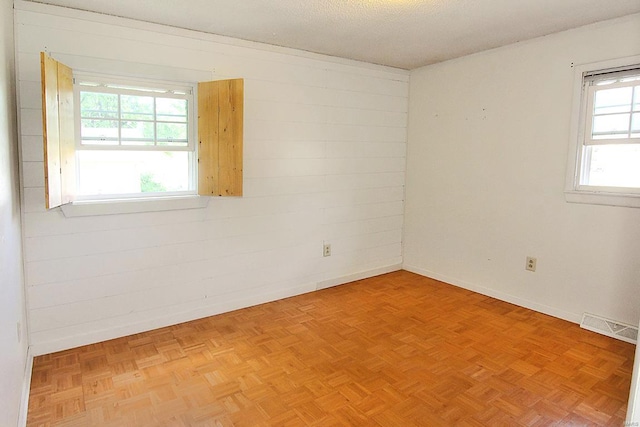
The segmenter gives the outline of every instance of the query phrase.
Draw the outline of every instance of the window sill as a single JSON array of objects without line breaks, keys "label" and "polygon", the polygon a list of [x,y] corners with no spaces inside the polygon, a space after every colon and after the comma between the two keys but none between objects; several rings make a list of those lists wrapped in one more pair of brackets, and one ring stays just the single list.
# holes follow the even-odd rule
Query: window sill
[{"label": "window sill", "polygon": [[77,201],[61,206],[61,209],[65,217],[76,217],[123,214],[165,211],[174,210],[197,209],[207,208],[210,197],[190,196],[168,197],[159,198],[105,200],[95,201]]},{"label": "window sill", "polygon": [[640,194],[622,194],[612,193],[594,192],[571,190],[573,191],[565,191],[565,195],[567,202],[589,204],[625,207],[640,208]]}]

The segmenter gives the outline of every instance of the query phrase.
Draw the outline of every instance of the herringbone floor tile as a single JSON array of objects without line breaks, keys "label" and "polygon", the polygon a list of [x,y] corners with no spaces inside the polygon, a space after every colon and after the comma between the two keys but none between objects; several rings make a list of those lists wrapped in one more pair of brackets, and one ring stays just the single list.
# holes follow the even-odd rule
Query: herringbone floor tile
[{"label": "herringbone floor tile", "polygon": [[576,325],[404,271],[400,271],[313,293],[135,335],[39,357],[34,362],[27,426],[212,426],[325,426],[514,426],[583,425],[621,426],[624,420],[635,346],[580,329]]}]

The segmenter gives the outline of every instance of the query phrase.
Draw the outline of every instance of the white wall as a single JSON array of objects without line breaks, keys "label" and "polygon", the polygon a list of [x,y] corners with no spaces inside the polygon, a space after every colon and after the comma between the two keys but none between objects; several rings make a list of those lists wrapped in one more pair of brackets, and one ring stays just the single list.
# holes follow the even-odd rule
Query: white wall
[{"label": "white wall", "polygon": [[[0,117],[0,426],[17,426],[24,377],[27,348],[26,323],[24,316],[24,284],[23,279],[18,163],[14,62],[13,7],[13,0],[1,0],[0,5],[0,32],[2,36],[0,44]],[[20,323],[20,336],[17,324]]]},{"label": "white wall", "polygon": [[[572,65],[640,54],[640,15],[632,15],[414,70],[411,74],[410,87],[404,265],[407,269],[576,322],[585,311],[637,326],[640,314],[640,209],[566,203],[563,193],[567,161],[574,73]],[[538,258],[536,273],[524,271],[525,257],[530,255]]]},{"label": "white wall", "polygon": [[[143,23],[25,2],[16,2],[21,134],[24,175],[24,220],[27,295],[31,342],[35,355],[179,322],[308,291],[362,276],[398,269],[401,264],[408,80],[408,72]],[[59,210],[44,211],[39,51],[45,50],[72,67],[100,71],[147,74],[155,77],[200,79],[245,78],[245,197],[238,199],[212,199],[206,209],[74,218],[65,218]],[[322,258],[323,239],[332,244],[333,256]]]}]

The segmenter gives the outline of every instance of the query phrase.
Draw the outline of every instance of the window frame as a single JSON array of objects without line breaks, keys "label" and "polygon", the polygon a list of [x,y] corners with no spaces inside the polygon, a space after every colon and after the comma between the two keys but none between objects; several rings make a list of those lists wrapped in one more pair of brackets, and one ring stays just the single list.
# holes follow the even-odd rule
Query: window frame
[{"label": "window frame", "polygon": [[565,185],[565,197],[568,202],[628,207],[640,207],[640,189],[634,188],[595,186],[582,184],[585,172],[584,165],[588,163],[589,151],[588,147],[613,144],[637,144],[636,138],[630,139],[592,139],[587,130],[592,128],[586,121],[592,119],[593,115],[589,113],[589,108],[593,109],[593,102],[595,91],[595,86],[589,84],[589,79],[594,75],[609,73],[620,71],[640,69],[640,56],[635,56],[574,66],[574,93],[572,105],[571,128]]},{"label": "window frame", "polygon": [[[74,120],[76,179],[76,188],[80,188],[81,174],[79,168],[81,164],[77,154],[82,151],[117,151],[148,152],[152,151],[163,152],[188,152],[188,190],[180,191],[125,193],[82,195],[76,195],[75,202],[82,202],[138,199],[147,200],[175,197],[194,196],[198,194],[197,170],[198,146],[197,124],[198,116],[196,107],[197,103],[197,83],[174,82],[146,79],[127,78],[103,74],[80,72],[74,72],[73,84],[74,94]],[[184,95],[157,93],[158,97],[181,99],[187,100],[187,146],[158,145],[154,140],[154,145],[123,145],[120,130],[117,144],[83,144],[81,132],[81,114],[80,91],[120,95],[144,95],[144,90],[121,89],[109,87],[110,85],[136,87],[150,90],[185,91]],[[89,86],[84,90],[81,82],[89,82],[101,84],[97,88]],[[154,126],[158,120],[153,120]],[[119,118],[113,120],[123,121]]]}]

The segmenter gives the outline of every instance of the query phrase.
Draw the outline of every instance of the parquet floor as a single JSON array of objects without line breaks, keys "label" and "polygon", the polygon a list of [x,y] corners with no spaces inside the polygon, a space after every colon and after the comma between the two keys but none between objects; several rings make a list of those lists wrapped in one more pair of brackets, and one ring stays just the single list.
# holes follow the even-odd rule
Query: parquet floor
[{"label": "parquet floor", "polygon": [[580,329],[577,325],[403,271],[179,325],[39,357],[34,362],[28,418],[28,426],[390,426],[472,426],[623,425],[633,362],[634,346]]}]

